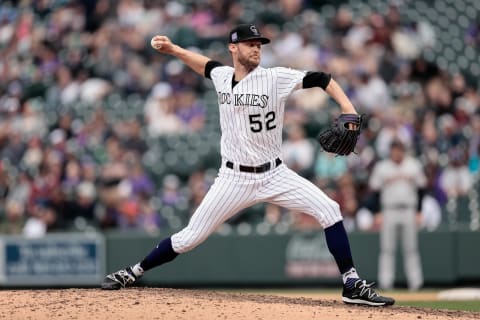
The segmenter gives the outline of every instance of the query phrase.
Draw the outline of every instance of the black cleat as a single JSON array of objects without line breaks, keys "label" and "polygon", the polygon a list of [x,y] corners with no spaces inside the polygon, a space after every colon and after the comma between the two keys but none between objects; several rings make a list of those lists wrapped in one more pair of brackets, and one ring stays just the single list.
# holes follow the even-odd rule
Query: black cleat
[{"label": "black cleat", "polygon": [[396,302],[393,298],[380,296],[372,289],[373,283],[367,284],[365,280],[357,279],[354,284],[354,288],[347,288],[344,284],[342,295],[342,299],[344,303],[348,304],[352,304],[372,306],[388,306],[392,305]]},{"label": "black cleat", "polygon": [[127,267],[116,272],[110,274],[106,276],[101,286],[102,289],[107,290],[118,290],[125,287],[130,286],[138,279],[134,274],[131,267]]}]

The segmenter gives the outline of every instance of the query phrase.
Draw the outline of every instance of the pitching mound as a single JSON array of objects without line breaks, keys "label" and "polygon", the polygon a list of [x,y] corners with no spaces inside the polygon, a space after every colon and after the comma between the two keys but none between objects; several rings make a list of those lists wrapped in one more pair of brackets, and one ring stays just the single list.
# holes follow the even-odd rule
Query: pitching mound
[{"label": "pitching mound", "polygon": [[258,319],[267,320],[292,319],[296,320],[311,319],[350,319],[355,320],[370,319],[433,319],[437,320],[458,319],[478,319],[478,313],[470,313],[458,311],[447,311],[395,306],[386,308],[348,306],[337,300],[322,300],[309,298],[220,292],[200,290],[189,290],[154,288],[133,288],[117,291],[103,291],[99,289],[60,289],[38,290],[0,290],[0,319],[93,319],[97,320],[108,319],[159,319],[166,320],[173,319],[204,320],[221,319]]}]

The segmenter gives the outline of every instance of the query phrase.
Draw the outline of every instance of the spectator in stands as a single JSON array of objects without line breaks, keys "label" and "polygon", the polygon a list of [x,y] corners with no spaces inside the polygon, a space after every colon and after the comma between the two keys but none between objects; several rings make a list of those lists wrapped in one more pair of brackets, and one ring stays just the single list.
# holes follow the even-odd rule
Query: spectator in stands
[{"label": "spectator in stands", "polygon": [[68,199],[73,199],[75,195],[76,189],[82,180],[82,170],[80,164],[76,158],[71,158],[73,159],[68,159],[65,165],[64,174],[61,183],[61,187],[63,191]]},{"label": "spectator in stands", "polygon": [[440,177],[440,184],[442,188],[450,198],[464,197],[467,196],[472,186],[472,177],[467,165],[467,159],[466,152],[460,148],[455,148],[449,150],[449,162],[443,171]]},{"label": "spectator in stands", "polygon": [[387,85],[382,78],[380,78],[377,74],[370,70],[364,70],[360,68],[357,72],[358,81],[355,90],[355,101],[360,109],[369,113],[382,113],[391,107],[392,101],[389,90],[387,89]]},{"label": "spectator in stands", "polygon": [[145,118],[148,128],[148,132],[151,137],[157,137],[166,134],[177,134],[183,131],[182,123],[175,111],[175,102],[173,96],[173,91],[170,84],[163,82],[156,84],[153,88],[150,97],[147,99],[145,107]]},{"label": "spectator in stands", "polygon": [[175,93],[176,99],[176,104],[177,106],[175,112],[176,115],[180,120],[186,132],[196,132],[203,128],[205,120],[205,115],[206,107],[203,102],[197,99],[194,91],[190,90],[182,90]]},{"label": "spectator in stands", "polygon": [[42,141],[40,137],[32,137],[27,143],[26,148],[21,161],[22,166],[27,170],[34,171],[39,167],[43,158],[44,152],[44,147]]},{"label": "spectator in stands", "polygon": [[391,143],[396,140],[398,140],[408,147],[411,146],[413,139],[413,134],[410,129],[409,125],[404,121],[400,115],[393,115],[394,111],[392,109],[392,112],[379,119],[381,120],[383,125],[377,135],[375,143],[376,154],[382,159],[388,158],[389,156]]},{"label": "spectator in stands", "polygon": [[[299,125],[304,126],[308,121],[308,116],[306,110],[305,105],[302,105],[300,100],[306,101],[309,105],[311,104],[307,100],[313,97],[306,95],[297,99],[299,96],[294,93],[289,101],[285,107],[285,122],[284,126],[287,127],[291,125]],[[317,107],[321,104],[319,104],[315,107]],[[312,99],[315,100],[315,98]]]},{"label": "spectator in stands", "polygon": [[439,203],[436,198],[431,195],[427,193],[423,196],[421,204],[421,209],[420,228],[429,231],[435,231],[439,226],[442,221],[442,210]]},{"label": "spectator in stands", "polygon": [[119,214],[117,220],[118,227],[124,230],[140,230],[140,208],[137,199],[131,199],[127,199],[121,200],[118,206],[118,210]]},{"label": "spectator in stands", "polygon": [[355,230],[357,230],[356,214],[359,209],[359,205],[357,192],[355,188],[355,184],[353,174],[345,173],[338,179],[336,196],[333,198],[339,203],[344,220],[345,228],[348,232]]},{"label": "spectator in stands", "polygon": [[141,229],[149,233],[154,233],[158,232],[160,228],[163,224],[163,221],[158,211],[157,212],[152,204],[152,200],[150,196],[142,193],[139,198],[139,207],[141,219],[140,225]]},{"label": "spectator in stands", "polygon": [[47,151],[41,163],[37,173],[33,176],[29,195],[28,208],[29,212],[33,210],[32,206],[40,201],[46,201],[53,192],[59,186],[60,182],[60,176],[54,168],[59,165],[58,160],[59,162],[58,156],[50,151]]},{"label": "spectator in stands", "polygon": [[437,117],[444,116],[453,116],[455,112],[454,107],[452,93],[444,77],[438,76],[429,80],[425,85],[426,101],[428,108],[434,111]]},{"label": "spectator in stands", "polygon": [[160,191],[160,197],[162,205],[174,207],[182,200],[182,196],[180,190],[180,185],[181,181],[180,181],[179,177],[173,174],[167,174],[163,179],[162,183],[162,187]]},{"label": "spectator in stands", "polygon": [[321,187],[325,187],[329,185],[340,177],[348,171],[347,163],[347,159],[344,157],[338,157],[333,154],[321,151],[320,151],[315,162],[314,171],[316,179],[316,183]]},{"label": "spectator in stands", "polygon": [[[63,230],[69,228],[72,224],[73,220],[71,214],[71,210],[70,202],[65,193],[60,186],[52,190],[52,191],[48,198],[44,200],[44,209],[49,212],[52,211],[52,221],[47,223],[47,232],[54,231]],[[43,204],[42,200],[38,201]]]},{"label": "spectator in stands", "polygon": [[92,182],[88,181],[83,181],[76,186],[75,194],[75,198],[70,202],[68,210],[69,210],[68,214],[75,226],[75,221],[79,218],[92,225],[96,225],[96,220],[97,198],[97,191],[95,186]]},{"label": "spectator in stands", "polygon": [[13,164],[19,164],[26,150],[26,146],[22,137],[20,130],[15,129],[10,131],[6,137],[6,142],[4,146],[0,155],[1,159],[7,160]]},{"label": "spectator in stands", "polygon": [[437,118],[438,121],[439,131],[437,142],[437,148],[441,153],[446,155],[453,149],[459,148],[459,147],[463,148],[466,144],[466,140],[461,131],[456,120],[451,114],[445,114]]},{"label": "spectator in stands", "polygon": [[114,130],[116,135],[120,138],[122,146],[126,149],[135,152],[136,156],[139,156],[145,153],[149,149],[142,134],[141,123],[137,119],[133,118],[118,123],[118,126],[115,126]]},{"label": "spectator in stands", "polygon": [[83,181],[90,182],[94,185],[98,177],[98,173],[97,172],[99,168],[98,167],[90,156],[86,156],[84,155],[80,162],[82,173],[82,177]]},{"label": "spectator in stands", "polygon": [[206,174],[204,170],[200,170],[195,172],[189,177],[188,182],[188,186],[190,191],[189,208],[189,216],[193,213],[202,201],[210,186],[209,182],[207,180]]},{"label": "spectator in stands", "polygon": [[[127,197],[129,190],[130,192],[129,186],[121,182],[125,180],[128,175],[128,170],[125,163],[122,158],[124,154],[124,149],[122,149],[118,139],[113,136],[106,140],[106,160],[101,168],[99,180],[99,198],[102,203],[103,210],[99,210],[99,216],[98,218],[101,228],[109,228],[118,226],[119,218],[120,214],[119,207]],[[132,210],[127,212],[130,213],[135,212]]]},{"label": "spectator in stands", "polygon": [[53,106],[61,104],[62,105],[67,105],[75,102],[79,97],[80,91],[80,87],[79,83],[75,80],[73,71],[65,65],[61,65],[56,71],[55,77],[56,81],[47,89],[46,96],[46,100],[47,104]]},{"label": "spectator in stands", "polygon": [[59,224],[57,213],[52,206],[48,199],[37,199],[37,201],[30,207],[29,211],[29,215],[23,227],[22,233],[25,237],[30,238],[35,238],[45,236],[47,232],[55,230],[59,230],[64,229],[63,225]]},{"label": "spectator in stands", "polygon": [[140,159],[136,153],[129,153],[129,157],[126,160],[126,165],[127,175],[125,181],[128,185],[129,192],[128,193],[128,197],[140,198],[141,196],[146,197],[151,197],[155,192],[155,187],[154,183],[149,175],[145,171]]},{"label": "spectator in stands", "polygon": [[46,123],[45,116],[41,108],[42,107],[39,101],[31,99],[24,102],[22,106],[22,112],[21,114],[14,123],[18,129],[21,129],[22,136],[27,139],[31,137],[38,136],[45,136],[48,129]]},{"label": "spectator in stands", "polygon": [[5,165],[1,162],[0,163],[0,213],[1,215],[5,207],[5,200],[10,192],[11,184],[11,179],[8,173],[5,169]]},{"label": "spectator in stands", "polygon": [[424,166],[427,179],[427,183],[425,193],[433,196],[438,203],[442,206],[446,204],[447,200],[447,195],[441,183],[442,169],[438,162],[438,154],[434,152],[435,156],[431,155],[432,153],[427,154],[425,164]]},{"label": "spectator in stands", "polygon": [[333,39],[333,44],[335,49],[343,48],[343,40],[345,36],[349,33],[350,29],[355,27],[353,19],[353,14],[350,8],[345,6],[346,7],[341,7],[336,11],[335,16],[330,27],[332,33]]},{"label": "spectator in stands", "polygon": [[105,113],[102,109],[98,109],[93,112],[91,116],[83,127],[77,138],[80,145],[81,146],[88,150],[96,150],[93,154],[94,157],[98,157],[95,160],[99,162],[104,161],[104,159],[100,159],[102,150],[104,148],[103,144],[111,134],[111,129],[108,123],[107,115]]},{"label": "spectator in stands", "polygon": [[436,64],[426,60],[422,55],[411,61],[410,72],[410,81],[419,81],[422,85],[427,83],[431,79],[439,75],[440,71],[438,66]]},{"label": "spectator in stands", "polygon": [[286,128],[287,136],[283,144],[283,159],[290,168],[299,174],[305,177],[310,177],[314,159],[314,146],[311,141],[306,138],[306,134],[304,128],[298,125],[292,125]]},{"label": "spectator in stands", "polygon": [[124,230],[129,230],[155,232],[158,231],[160,226],[160,219],[157,213],[150,204],[151,196],[143,192],[136,197],[133,197],[121,199],[118,205],[118,213],[117,221],[118,227]]},{"label": "spectator in stands", "polygon": [[26,218],[25,207],[25,203],[13,199],[6,201],[4,216],[0,218],[0,234],[5,235],[21,235],[25,222]]},{"label": "spectator in stands", "polygon": [[426,154],[433,152],[438,152],[438,138],[439,134],[437,131],[435,114],[431,111],[427,111],[422,117],[419,117],[417,124],[417,130],[414,136],[414,142],[417,154],[425,153]]},{"label": "spectator in stands", "polygon": [[472,134],[470,138],[469,147],[469,168],[472,175],[478,174],[480,170],[480,112],[478,112],[472,116],[470,120],[471,122]]}]

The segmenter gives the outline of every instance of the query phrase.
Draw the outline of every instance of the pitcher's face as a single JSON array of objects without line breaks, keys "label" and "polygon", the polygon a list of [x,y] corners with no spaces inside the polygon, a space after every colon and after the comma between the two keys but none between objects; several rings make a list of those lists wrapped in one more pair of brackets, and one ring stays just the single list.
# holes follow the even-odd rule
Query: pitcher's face
[{"label": "pitcher's face", "polygon": [[234,59],[236,58],[237,61],[247,69],[254,69],[259,65],[261,57],[261,42],[257,40],[253,40],[249,41],[245,41],[233,45],[232,52]]}]

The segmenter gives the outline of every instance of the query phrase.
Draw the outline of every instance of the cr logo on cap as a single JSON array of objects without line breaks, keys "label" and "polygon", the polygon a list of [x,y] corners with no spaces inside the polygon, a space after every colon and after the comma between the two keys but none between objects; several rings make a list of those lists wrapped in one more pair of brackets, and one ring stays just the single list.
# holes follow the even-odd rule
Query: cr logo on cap
[{"label": "cr logo on cap", "polygon": [[259,33],[255,26],[253,24],[251,27],[250,25],[250,29],[254,34],[255,35],[259,35]]}]

